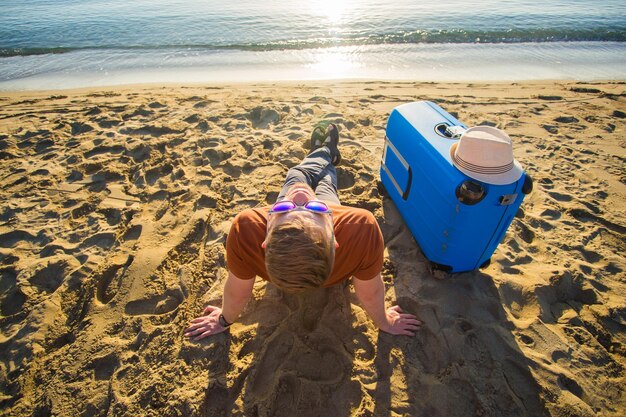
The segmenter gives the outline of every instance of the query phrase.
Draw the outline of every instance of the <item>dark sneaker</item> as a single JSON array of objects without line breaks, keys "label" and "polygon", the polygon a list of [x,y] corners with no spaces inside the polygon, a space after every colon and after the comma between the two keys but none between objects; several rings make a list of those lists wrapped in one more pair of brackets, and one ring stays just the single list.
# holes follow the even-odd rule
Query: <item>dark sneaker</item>
[{"label": "dark sneaker", "polygon": [[311,138],[311,149],[312,151],[326,145],[331,151],[332,164],[336,166],[341,162],[341,155],[338,148],[339,135],[337,125],[324,121],[317,124],[314,129]]}]

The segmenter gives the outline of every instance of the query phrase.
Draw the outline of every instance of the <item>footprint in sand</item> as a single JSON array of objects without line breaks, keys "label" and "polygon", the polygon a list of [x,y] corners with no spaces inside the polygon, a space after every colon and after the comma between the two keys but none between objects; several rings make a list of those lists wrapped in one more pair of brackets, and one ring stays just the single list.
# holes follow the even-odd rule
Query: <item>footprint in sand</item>
[{"label": "footprint in sand", "polygon": [[554,119],[554,121],[558,123],[565,123],[567,124],[572,123],[578,123],[579,121],[578,119],[572,116],[561,116]]},{"label": "footprint in sand", "polygon": [[553,189],[554,187],[554,182],[549,178],[538,178],[538,181],[541,185],[543,189]]},{"label": "footprint in sand", "polygon": [[195,104],[194,104],[193,108],[198,109],[204,108],[208,106],[211,103],[208,101],[201,101]]},{"label": "footprint in sand", "polygon": [[218,148],[226,142],[223,138],[200,138],[197,142],[198,146],[202,148]]},{"label": "footprint in sand", "polygon": [[562,96],[552,95],[538,95],[537,99],[548,101],[558,101],[563,100],[563,98]]},{"label": "footprint in sand", "polygon": [[562,202],[569,202],[573,200],[573,199],[572,195],[555,192],[548,192],[548,195],[557,201]]},{"label": "footprint in sand", "polygon": [[224,151],[215,149],[207,149],[202,153],[202,157],[206,159],[209,165],[214,168],[222,162],[232,157],[232,152],[228,151]]},{"label": "footprint in sand", "polygon": [[227,176],[231,178],[235,178],[235,179],[240,177],[242,173],[242,168],[234,165],[229,162],[224,163],[220,168]]},{"label": "footprint in sand", "polygon": [[529,244],[533,242],[535,238],[535,232],[528,227],[524,222],[519,221],[515,223],[515,228],[519,237],[525,242]]},{"label": "footprint in sand", "polygon": [[77,135],[93,131],[94,129],[91,125],[81,122],[77,122],[73,123],[70,123],[71,130],[71,134],[73,135]]},{"label": "footprint in sand", "polygon": [[604,258],[600,253],[590,250],[589,250],[585,247],[581,245],[577,246],[575,246],[571,248],[580,252],[585,261],[589,262],[590,263],[595,264],[603,260]]},{"label": "footprint in sand", "polygon": [[101,118],[96,120],[96,122],[100,128],[105,129],[107,129],[118,126],[121,122],[120,120],[110,119],[105,118]]},{"label": "footprint in sand", "polygon": [[50,173],[50,171],[46,169],[39,169],[34,171],[30,174],[33,176],[48,176]]},{"label": "footprint in sand", "polygon": [[337,188],[340,190],[348,189],[354,186],[356,181],[354,172],[350,170],[343,169],[338,167],[337,172]]},{"label": "footprint in sand", "polygon": [[96,246],[105,249],[109,249],[117,242],[117,238],[114,232],[101,232],[93,235],[84,240],[80,245],[81,248],[87,248],[92,246]]},{"label": "footprint in sand", "polygon": [[557,126],[544,124],[544,125],[541,126],[547,131],[552,134],[558,134],[559,131]]},{"label": "footprint in sand", "polygon": [[34,243],[38,243],[42,245],[42,246],[48,243],[47,239],[43,239],[43,237],[36,236],[27,231],[21,230],[16,230],[6,233],[0,234],[0,247],[7,248],[12,248],[16,246],[22,242]]},{"label": "footprint in sand", "polygon": [[167,106],[159,102],[152,102],[148,104],[148,108],[149,107],[153,109],[158,109],[167,107]]},{"label": "footprint in sand", "polygon": [[250,387],[250,393],[258,398],[266,398],[272,391],[276,374],[284,363],[288,360],[294,344],[294,338],[292,334],[285,332],[277,334],[275,337],[268,341],[264,350],[261,354],[256,368],[251,376],[253,378]]},{"label": "footprint in sand", "polygon": [[17,285],[17,271],[11,268],[8,268],[0,270],[0,311],[3,317],[11,316],[20,312],[26,300],[25,294],[21,291]]},{"label": "footprint in sand", "polygon": [[129,255],[125,263],[123,264],[112,265],[103,271],[101,275],[96,278],[96,297],[99,302],[103,304],[109,303],[116,295],[120,285],[123,275],[134,259],[133,255]]},{"label": "footprint in sand", "polygon": [[495,127],[499,124],[498,123],[493,121],[488,120],[484,120],[477,125],[479,126],[484,126]]},{"label": "footprint in sand", "polygon": [[255,139],[252,137],[247,137],[246,139],[239,141],[239,145],[243,147],[244,148],[246,152],[246,156],[249,157],[253,154],[254,150],[253,146],[250,142]]},{"label": "footprint in sand", "polygon": [[577,220],[583,223],[593,222],[601,224],[610,230],[618,233],[623,235],[626,234],[626,227],[612,222],[605,219],[594,214],[587,210],[579,208],[575,208],[567,211],[569,212],[566,212]]},{"label": "footprint in sand", "polygon": [[201,132],[201,133],[205,133],[209,131],[211,128],[207,121],[204,120],[197,124],[195,128]]},{"label": "footprint in sand", "polygon": [[102,113],[102,110],[98,107],[96,106],[88,110],[84,113],[87,116],[93,116],[98,115]]},{"label": "footprint in sand", "polygon": [[168,175],[172,172],[174,167],[168,163],[163,164],[152,168],[145,171],[145,179],[148,184],[152,186],[161,178]]},{"label": "footprint in sand", "polygon": [[[511,400],[516,399],[521,401],[523,405],[523,411],[529,415],[544,415],[545,410],[543,405],[539,400],[536,394],[539,388],[537,382],[530,372],[528,367],[525,363],[514,357],[519,356],[516,352],[502,362],[502,382],[506,385],[501,392],[503,399],[511,395]],[[517,412],[513,412],[512,415],[522,415],[522,409]]]},{"label": "footprint in sand", "polygon": [[142,225],[138,224],[134,225],[132,225],[124,234],[121,240],[126,242],[127,241],[133,241],[138,239],[141,235],[143,229]]},{"label": "footprint in sand", "polygon": [[103,167],[102,163],[98,162],[88,162],[81,164],[79,168],[84,174],[85,175],[91,175],[103,169]]},{"label": "footprint in sand", "polygon": [[288,416],[299,415],[299,413],[294,413],[294,409],[302,401],[301,399],[302,383],[298,377],[290,373],[280,376],[278,382],[276,392],[279,393],[271,405],[271,415],[276,416]]},{"label": "footprint in sand", "polygon": [[582,398],[584,395],[584,391],[578,383],[572,379],[562,374],[558,376],[557,382],[560,388],[564,389],[570,392],[578,398]]},{"label": "footprint in sand", "polygon": [[70,214],[73,219],[77,219],[88,215],[92,213],[96,210],[96,205],[91,203],[86,202],[75,208],[71,210]]},{"label": "footprint in sand", "polygon": [[273,191],[268,193],[267,194],[264,201],[269,205],[275,203],[276,200],[279,194],[277,191]]},{"label": "footprint in sand", "polygon": [[568,272],[554,276],[550,278],[550,288],[554,289],[556,293],[556,300],[566,303],[573,301],[586,305],[596,304],[600,303],[598,294],[589,283],[578,275],[574,276]]},{"label": "footprint in sand", "polygon": [[540,213],[540,216],[549,220],[558,220],[562,215],[562,214],[559,210],[551,209],[545,209],[544,211]]},{"label": "footprint in sand", "polygon": [[416,346],[417,358],[426,373],[431,374],[435,374],[450,364],[450,351],[447,345],[444,334],[436,335],[426,327],[422,327],[416,336]]},{"label": "footprint in sand", "polygon": [[265,150],[272,151],[275,147],[280,145],[280,142],[276,140],[267,139],[262,142],[263,148]]},{"label": "footprint in sand", "polygon": [[84,158],[92,158],[92,157],[104,154],[118,154],[122,153],[126,151],[126,147],[119,145],[112,146],[97,146],[92,149],[88,151],[83,153]]},{"label": "footprint in sand", "polygon": [[142,118],[144,118],[155,115],[154,111],[148,110],[142,107],[140,107],[131,113],[129,113],[122,115],[122,119],[125,121],[133,119]]},{"label": "footprint in sand", "polygon": [[195,210],[203,208],[216,208],[217,206],[217,199],[203,194],[200,198],[197,199],[194,205]]},{"label": "footprint in sand", "polygon": [[120,129],[119,133],[134,136],[149,136],[158,137],[169,134],[179,134],[183,133],[183,131],[171,128],[167,126],[146,125],[139,128],[124,128]]},{"label": "footprint in sand", "polygon": [[51,139],[43,139],[38,141],[35,145],[35,152],[38,154],[43,154],[51,151],[56,149],[58,148],[53,148],[55,144],[55,142]]},{"label": "footprint in sand", "polygon": [[350,359],[336,349],[332,344],[339,344],[339,341],[334,341],[330,340],[320,344],[315,348],[307,348],[303,349],[296,355],[295,368],[299,377],[317,383],[331,384],[340,382],[348,372],[351,364]]},{"label": "footprint in sand", "polygon": [[162,315],[173,311],[181,304],[184,299],[184,294],[180,288],[176,287],[167,290],[165,293],[142,299],[131,301],[125,306],[125,313],[129,315]]},{"label": "footprint in sand", "polygon": [[256,129],[257,128],[264,129],[268,128],[270,124],[277,124],[280,120],[280,114],[276,110],[259,106],[251,110],[245,117],[252,123],[252,127]]},{"label": "footprint in sand", "polygon": [[525,345],[531,347],[535,345],[535,342],[533,338],[532,337],[522,333],[519,336],[520,341]]},{"label": "footprint in sand", "polygon": [[183,119],[184,122],[191,124],[198,123],[200,120],[200,116],[197,114],[193,114]]},{"label": "footprint in sand", "polygon": [[115,371],[120,365],[120,361],[118,357],[115,353],[112,352],[104,356],[93,359],[88,367],[94,370],[94,376],[96,380],[109,380],[112,376]]},{"label": "footprint in sand", "polygon": [[34,272],[31,277],[28,278],[28,282],[35,286],[40,290],[49,293],[56,291],[58,287],[63,283],[63,278],[66,274],[66,270],[69,265],[64,259],[59,261],[49,262],[46,266]]}]

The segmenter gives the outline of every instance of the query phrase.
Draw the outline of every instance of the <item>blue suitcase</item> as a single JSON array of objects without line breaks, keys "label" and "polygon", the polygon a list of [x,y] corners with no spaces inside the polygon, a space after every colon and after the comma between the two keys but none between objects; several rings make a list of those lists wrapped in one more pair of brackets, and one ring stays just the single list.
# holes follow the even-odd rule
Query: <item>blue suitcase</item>
[{"label": "blue suitcase", "polygon": [[395,108],[388,119],[385,142],[380,171],[381,181],[425,255],[435,267],[451,272],[471,271],[488,264],[493,253],[504,236],[526,194],[532,190],[532,180],[525,172],[513,183],[502,185],[488,184],[469,177],[454,166],[450,152],[453,144],[459,141],[458,134],[467,128],[456,119],[433,102],[422,101],[402,105]]}]

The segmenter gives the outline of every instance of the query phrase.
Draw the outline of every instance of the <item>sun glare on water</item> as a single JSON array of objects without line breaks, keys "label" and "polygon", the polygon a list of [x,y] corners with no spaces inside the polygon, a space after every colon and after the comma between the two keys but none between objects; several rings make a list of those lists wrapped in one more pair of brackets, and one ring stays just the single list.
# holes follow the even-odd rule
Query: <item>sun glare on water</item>
[{"label": "sun glare on water", "polygon": [[311,59],[312,63],[308,65],[309,69],[322,78],[349,78],[356,75],[357,70],[363,65],[359,62],[357,50],[354,48],[343,48],[337,48],[319,49],[312,52]]},{"label": "sun glare on water", "polygon": [[331,29],[335,25],[341,22],[344,18],[347,11],[356,4],[354,0],[318,0],[316,1],[310,1],[308,4],[314,15],[320,15],[322,19],[326,19],[326,22],[320,20],[320,24],[325,25],[329,25]]},{"label": "sun glare on water", "polygon": [[[337,47],[314,49],[308,59],[310,63],[307,67],[317,76],[321,78],[341,78],[353,76],[355,71],[361,66],[358,59],[358,48],[352,47]],[[332,37],[340,36],[342,31],[342,26],[349,17],[350,12],[358,3],[354,0],[313,0],[307,3],[312,15],[319,16],[319,23],[320,27],[326,30],[328,35]]]}]

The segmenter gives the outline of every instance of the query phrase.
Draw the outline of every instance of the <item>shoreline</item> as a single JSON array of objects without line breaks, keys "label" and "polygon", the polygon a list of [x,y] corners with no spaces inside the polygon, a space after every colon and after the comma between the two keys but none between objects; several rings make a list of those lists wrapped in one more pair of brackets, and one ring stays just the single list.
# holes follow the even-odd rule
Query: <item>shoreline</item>
[{"label": "shoreline", "polygon": [[217,51],[206,50],[174,51],[149,50],[139,56],[134,50],[86,50],[53,55],[0,58],[0,71],[8,80],[0,81],[0,91],[19,90],[59,89],[143,83],[233,83],[242,80],[247,83],[309,80],[330,81],[338,79],[438,82],[540,81],[557,79],[576,81],[602,81],[626,78],[625,44],[617,42],[556,42],[550,43],[494,44],[398,44],[388,45],[332,47],[315,49],[253,52],[233,50]]},{"label": "shoreline", "polygon": [[[0,408],[9,415],[235,415],[447,415],[565,415],[621,417],[626,410],[626,313],[623,294],[626,290],[626,81],[459,82],[337,81],[158,85],[154,84],[0,93],[0,221]],[[227,271],[224,244],[233,217],[243,209],[267,205],[275,199],[286,172],[306,155],[311,127],[323,118],[339,125],[343,160],[337,169],[341,203],[372,211],[385,238],[384,278],[387,304],[397,303],[425,323],[415,339],[379,333],[360,307],[350,286],[315,292],[306,300],[284,294],[262,281],[256,282],[252,301],[229,332],[198,343],[185,340],[182,329],[208,304],[219,305]],[[388,112],[402,102],[432,100],[469,126],[485,124],[502,128],[512,137],[514,155],[535,182],[487,269],[454,275],[433,274],[397,210],[377,185]]]},{"label": "shoreline", "polygon": [[547,86],[574,86],[621,85],[626,84],[626,79],[604,79],[584,80],[562,79],[516,80],[518,81],[504,80],[476,81],[461,80],[451,81],[425,81],[406,79],[384,79],[336,78],[334,79],[290,80],[274,81],[270,80],[262,81],[224,81],[191,83],[185,82],[152,82],[78,87],[58,89],[20,90],[0,90],[1,98],[28,97],[36,97],[61,93],[73,95],[95,93],[105,90],[116,93],[138,90],[142,91],[155,90],[178,90],[229,88],[244,89],[258,87],[277,87],[292,88],[304,86],[318,88],[337,86],[351,86],[357,88],[363,85],[402,85],[408,87],[447,86],[456,86],[472,88],[474,86],[532,86],[536,87]]}]

